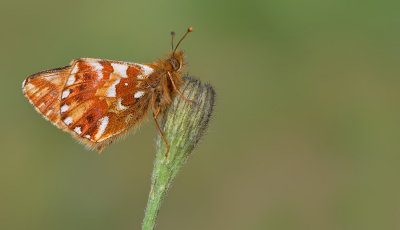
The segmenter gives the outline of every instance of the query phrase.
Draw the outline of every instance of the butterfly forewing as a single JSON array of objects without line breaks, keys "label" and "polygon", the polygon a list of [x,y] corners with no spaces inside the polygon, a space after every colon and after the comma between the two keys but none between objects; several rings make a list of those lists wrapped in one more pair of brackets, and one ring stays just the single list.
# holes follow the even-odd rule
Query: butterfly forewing
[{"label": "butterfly forewing", "polygon": [[79,59],[73,61],[70,66],[41,73],[27,79],[24,85],[24,92],[36,109],[59,127],[73,134],[76,138],[92,147],[102,149],[111,141],[111,137],[116,137],[123,134],[145,117],[151,97],[149,93],[150,87],[145,80],[154,71],[150,65],[145,65],[107,60],[95,59]]}]

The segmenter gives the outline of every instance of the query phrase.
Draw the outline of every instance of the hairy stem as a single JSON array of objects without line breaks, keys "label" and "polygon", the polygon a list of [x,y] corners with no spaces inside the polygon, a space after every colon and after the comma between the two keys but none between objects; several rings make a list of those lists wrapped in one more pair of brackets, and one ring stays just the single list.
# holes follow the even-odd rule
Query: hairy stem
[{"label": "hairy stem", "polygon": [[185,163],[188,157],[199,141],[205,132],[213,109],[215,97],[215,93],[213,89],[210,85],[202,85],[199,81],[186,77],[184,79],[185,84],[180,89],[184,97],[196,102],[192,103],[183,100],[179,95],[174,98],[172,103],[163,113],[160,125],[170,146],[169,154],[166,156],[166,146],[161,136],[158,136],[156,148],[156,155],[151,182],[151,189],[149,195],[146,211],[142,226],[142,230],[150,230],[154,229],[156,223],[156,219],[161,206],[162,201],[166,194],[179,170]]}]

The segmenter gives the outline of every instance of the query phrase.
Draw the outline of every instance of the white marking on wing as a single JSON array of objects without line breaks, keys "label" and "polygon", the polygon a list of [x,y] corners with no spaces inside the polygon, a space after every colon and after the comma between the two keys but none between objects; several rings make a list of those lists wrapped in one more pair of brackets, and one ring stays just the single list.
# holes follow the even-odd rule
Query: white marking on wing
[{"label": "white marking on wing", "polygon": [[74,128],[74,131],[79,135],[82,133],[81,128],[82,127],[78,126]]},{"label": "white marking on wing", "polygon": [[112,85],[108,88],[107,95],[109,97],[116,97],[116,85],[119,84],[120,80],[121,79],[118,79],[114,81]]},{"label": "white marking on wing", "polygon": [[79,69],[77,64],[76,64],[71,72],[71,74],[73,74],[77,73]]},{"label": "white marking on wing", "polygon": [[46,114],[46,116],[49,116],[53,110],[48,110]]},{"label": "white marking on wing", "polygon": [[103,65],[97,62],[89,62],[88,65],[92,67],[92,71],[98,71],[103,69]]},{"label": "white marking on wing", "polygon": [[111,63],[112,66],[114,70],[114,73],[124,78],[127,78],[128,77],[126,72],[128,67],[128,65],[124,64],[115,63]]},{"label": "white marking on wing", "polygon": [[69,107],[69,106],[65,104],[65,105],[62,106],[60,110],[61,110],[61,113],[63,113],[67,111]]},{"label": "white marking on wing", "polygon": [[125,86],[128,86],[128,83],[124,83]]},{"label": "white marking on wing", "polygon": [[64,119],[64,123],[67,125],[70,125],[72,122],[72,118],[70,117],[68,117]]},{"label": "white marking on wing", "polygon": [[97,74],[97,80],[101,80],[103,77],[103,72],[102,71],[98,71]]},{"label": "white marking on wing", "polygon": [[139,91],[134,94],[134,98],[139,98],[145,93],[143,91]]},{"label": "white marking on wing", "polygon": [[34,87],[34,85],[30,83],[26,84],[28,85],[25,85],[26,90],[24,91],[26,92],[32,90]]},{"label": "white marking on wing", "polygon": [[84,135],[84,137],[91,140],[91,136],[89,135]]},{"label": "white marking on wing", "polygon": [[119,110],[124,110],[128,108],[128,107],[125,106],[121,104],[122,98],[120,98],[118,99],[117,108]]},{"label": "white marking on wing", "polygon": [[141,67],[142,71],[144,74],[145,75],[147,76],[154,72],[153,68],[151,68],[145,65],[139,64],[135,64]]},{"label": "white marking on wing", "polygon": [[109,120],[110,119],[106,116],[98,120],[101,122],[101,123],[99,127],[99,129],[95,136],[95,139],[99,139],[104,132],[108,124]]},{"label": "white marking on wing", "polygon": [[63,99],[67,97],[68,97],[69,93],[70,95],[70,90],[68,89],[62,92],[62,98],[60,99]]},{"label": "white marking on wing", "polygon": [[139,79],[144,79],[144,77],[140,74],[138,74],[137,77]]},{"label": "white marking on wing", "polygon": [[68,79],[67,82],[66,86],[67,84],[67,86],[72,85],[75,81],[75,75],[73,74],[71,74]]}]

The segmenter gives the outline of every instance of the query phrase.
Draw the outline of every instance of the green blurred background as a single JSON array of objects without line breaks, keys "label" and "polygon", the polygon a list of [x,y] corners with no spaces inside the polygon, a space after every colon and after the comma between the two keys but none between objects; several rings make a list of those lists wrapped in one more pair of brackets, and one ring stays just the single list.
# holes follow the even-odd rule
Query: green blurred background
[{"label": "green blurred background", "polygon": [[148,195],[155,148],[156,127],[150,119],[133,135],[107,148],[101,155],[87,150],[65,133],[57,129],[35,112],[21,92],[21,83],[29,75],[43,70],[67,65],[73,58],[88,57],[139,62],[150,62],[167,54],[170,49],[170,31],[175,30],[179,38],[189,25],[196,30],[181,44],[187,55],[189,73],[204,82],[210,82],[217,91],[217,103],[209,131],[177,178],[166,199],[159,215],[158,229],[329,229],[400,229],[400,104],[400,57],[399,3],[395,1],[318,1],[314,0],[244,1],[76,1],[27,1],[2,0],[0,4],[0,49],[1,80],[0,101],[1,105],[0,204],[0,230],[51,229],[64,230],[139,229]]}]

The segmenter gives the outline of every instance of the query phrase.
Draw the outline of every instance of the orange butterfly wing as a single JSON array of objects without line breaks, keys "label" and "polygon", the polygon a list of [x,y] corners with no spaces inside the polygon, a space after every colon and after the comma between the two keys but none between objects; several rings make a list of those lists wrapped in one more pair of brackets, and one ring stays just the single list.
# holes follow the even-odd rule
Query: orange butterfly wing
[{"label": "orange butterfly wing", "polygon": [[92,148],[96,148],[100,151],[116,138],[121,136],[132,128],[137,126],[145,117],[149,110],[149,102],[152,96],[151,88],[146,82],[147,77],[154,71],[150,65],[145,65],[107,60],[85,58],[74,60],[70,66],[38,73],[27,78],[24,83],[23,90],[26,96],[40,113],[58,127],[70,133],[77,139]]},{"label": "orange butterfly wing", "polygon": [[60,121],[60,99],[62,90],[66,80],[69,75],[70,70],[70,66],[65,66],[65,67],[44,71],[34,74],[25,79],[22,86],[24,94],[37,111],[46,119],[61,129],[63,124]]}]

